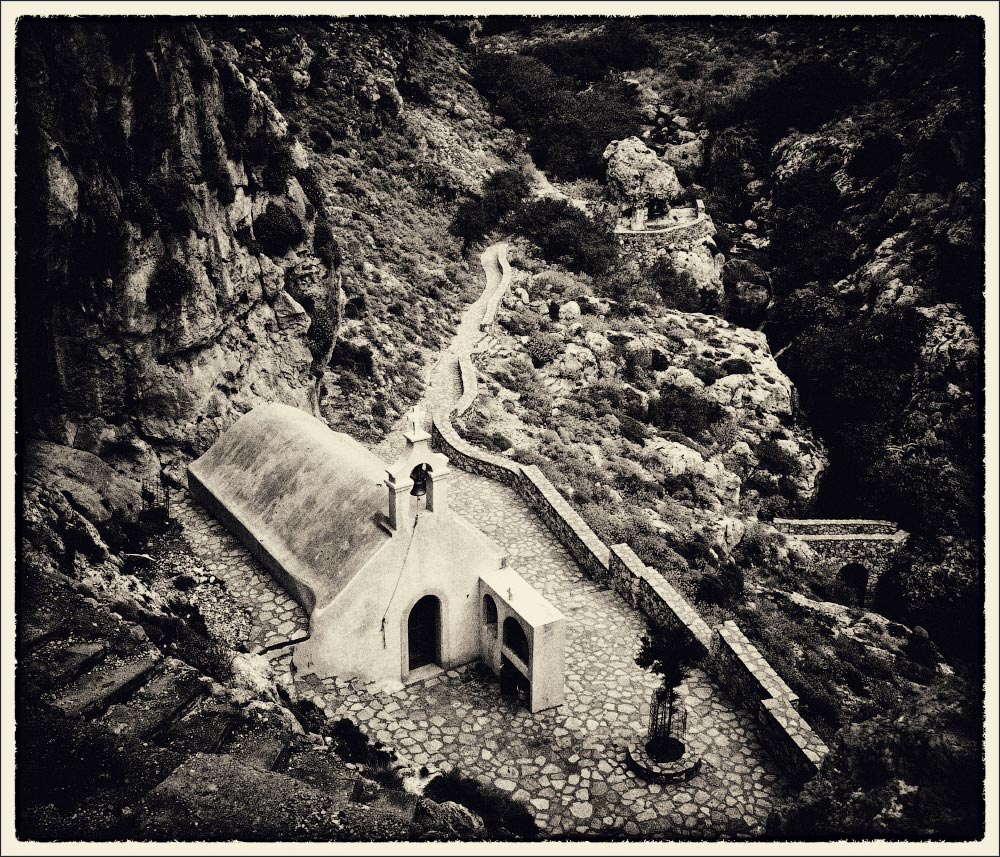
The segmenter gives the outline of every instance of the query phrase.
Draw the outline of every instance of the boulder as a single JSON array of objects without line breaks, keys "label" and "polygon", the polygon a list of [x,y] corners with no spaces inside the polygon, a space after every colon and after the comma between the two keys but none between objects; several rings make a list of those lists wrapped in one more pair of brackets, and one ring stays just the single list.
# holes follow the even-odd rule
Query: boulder
[{"label": "boulder", "polygon": [[672,166],[659,158],[656,153],[637,137],[614,141],[607,146],[602,155],[606,162],[608,183],[612,193],[619,201],[631,206],[645,206],[652,200],[669,202],[681,195],[683,189]]},{"label": "boulder", "polygon": [[562,304],[559,310],[559,319],[562,321],[571,321],[580,317],[581,313],[581,309],[579,303],[575,299]]},{"label": "boulder", "polygon": [[25,464],[25,483],[48,487],[65,495],[71,502],[91,523],[104,523],[116,512],[128,518],[134,518],[141,507],[140,486],[138,482],[120,475],[95,455],[85,451],[44,441],[34,441],[29,444]]},{"label": "boulder", "polygon": [[442,838],[466,841],[481,839],[485,833],[485,825],[481,817],[460,804],[452,801],[436,802],[427,798],[421,798],[417,804],[413,822],[432,838],[438,838],[437,834]]}]

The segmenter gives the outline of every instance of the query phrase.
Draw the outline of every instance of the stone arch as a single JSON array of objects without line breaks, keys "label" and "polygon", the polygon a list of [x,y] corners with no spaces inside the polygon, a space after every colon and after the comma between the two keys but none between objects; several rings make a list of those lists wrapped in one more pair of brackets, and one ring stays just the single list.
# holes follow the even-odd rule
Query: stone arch
[{"label": "stone arch", "polygon": [[495,639],[498,633],[498,611],[496,603],[492,596],[488,593],[483,595],[483,617],[482,621],[488,632]]},{"label": "stone arch", "polygon": [[530,666],[530,652],[528,639],[523,627],[518,619],[513,616],[508,616],[503,622],[503,645],[521,660],[526,666]]},{"label": "stone arch", "polygon": [[847,601],[853,606],[862,606],[866,603],[868,590],[871,574],[866,566],[854,561],[843,564],[837,574],[837,581]]}]

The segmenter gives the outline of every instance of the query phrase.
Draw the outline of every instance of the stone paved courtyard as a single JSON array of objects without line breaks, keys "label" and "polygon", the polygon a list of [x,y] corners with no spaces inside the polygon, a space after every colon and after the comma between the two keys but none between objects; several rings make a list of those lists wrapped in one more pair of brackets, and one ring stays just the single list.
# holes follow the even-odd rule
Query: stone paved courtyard
[{"label": "stone paved courtyard", "polygon": [[[440,772],[452,768],[496,786],[527,804],[545,833],[554,836],[619,835],[656,838],[712,838],[759,834],[771,808],[786,795],[787,784],[761,747],[749,715],[738,709],[697,669],[680,692],[688,708],[688,741],[704,760],[700,773],[686,783],[657,786],[636,777],[625,765],[626,742],[647,729],[648,699],[658,680],[633,663],[645,626],[644,618],[610,591],[588,579],[557,540],[512,489],[488,479],[455,470],[451,505],[499,544],[517,571],[567,616],[565,704],[537,714],[513,707],[501,697],[498,680],[477,664],[448,671],[392,694],[374,693],[347,680],[298,676],[295,685],[300,696],[313,700],[332,717],[351,717],[374,739],[382,741],[417,766]],[[199,506],[186,498],[177,503],[177,515],[194,550],[204,557],[206,568],[225,580],[231,592],[250,606],[260,627],[259,641],[278,672],[289,678],[290,642],[305,636],[307,617],[242,546]],[[470,350],[480,341],[479,320],[497,278],[492,276],[482,297],[468,309],[456,337],[434,367],[424,403],[426,413],[458,399],[457,357],[461,350]],[[398,428],[373,450],[385,461],[392,461],[404,448]]]},{"label": "stone paved courtyard", "polygon": [[[201,560],[206,571],[224,580],[228,591],[249,611],[254,625],[251,642],[261,649],[275,650],[294,641],[300,641],[308,635],[308,618],[299,606],[272,577],[226,529],[185,492],[172,503],[172,512],[180,524],[186,539]],[[275,651],[275,656],[290,653]]]},{"label": "stone paved courtyard", "polygon": [[445,673],[391,695],[371,694],[340,679],[299,678],[299,692],[323,707],[330,716],[355,718],[369,735],[399,750],[416,764],[442,771],[454,767],[492,783],[530,805],[539,824],[550,834],[595,834],[609,827],[633,836],[702,837],[758,833],[774,803],[785,795],[785,785],[775,766],[763,753],[749,716],[736,708],[697,670],[683,692],[689,708],[688,731],[690,742],[705,760],[701,772],[688,783],[660,786],[640,780],[624,765],[627,740],[647,728],[648,698],[658,680],[633,664],[645,621],[613,593],[592,583],[512,489],[467,473],[455,473],[452,504],[509,552],[511,565],[567,615],[566,703],[557,709],[534,714],[512,707],[500,697],[499,683],[474,665]]}]

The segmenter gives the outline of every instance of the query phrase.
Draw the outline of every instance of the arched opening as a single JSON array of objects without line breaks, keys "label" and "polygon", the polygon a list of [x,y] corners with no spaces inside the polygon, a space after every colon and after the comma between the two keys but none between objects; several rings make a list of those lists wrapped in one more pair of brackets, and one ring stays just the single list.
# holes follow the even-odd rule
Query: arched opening
[{"label": "arched opening", "polygon": [[527,637],[521,624],[513,617],[508,617],[503,624],[503,644],[526,665],[529,665],[529,649]]},{"label": "arched opening", "polygon": [[410,474],[410,478],[413,482],[413,487],[410,492],[411,496],[422,497],[427,494],[428,471],[429,467],[425,464],[418,464],[412,470]]},{"label": "arched opening", "polygon": [[865,602],[867,592],[869,573],[865,567],[858,563],[848,563],[839,570],[837,580],[845,602],[852,606],[862,606]]},{"label": "arched opening", "polygon": [[491,595],[485,594],[483,597],[483,622],[492,638],[497,638],[498,628],[498,613],[495,601]]},{"label": "arched opening", "polygon": [[410,671],[438,662],[440,657],[440,648],[441,606],[440,601],[435,595],[427,595],[420,599],[411,609],[407,624],[408,646],[408,667]]}]

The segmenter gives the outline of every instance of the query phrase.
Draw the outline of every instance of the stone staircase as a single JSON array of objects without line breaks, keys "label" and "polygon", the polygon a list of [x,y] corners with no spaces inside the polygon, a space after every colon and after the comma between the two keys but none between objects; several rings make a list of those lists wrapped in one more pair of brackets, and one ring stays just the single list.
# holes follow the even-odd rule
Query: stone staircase
[{"label": "stone staircase", "polygon": [[417,796],[381,787],[363,776],[363,765],[347,763],[331,748],[331,739],[306,730],[291,708],[236,692],[150,642],[142,625],[123,620],[92,599],[81,597],[68,580],[51,578],[46,588],[60,590],[62,603],[82,605],[58,618],[57,611],[27,607],[18,640],[18,834],[26,839],[247,840],[323,841],[406,839],[411,833]]}]

